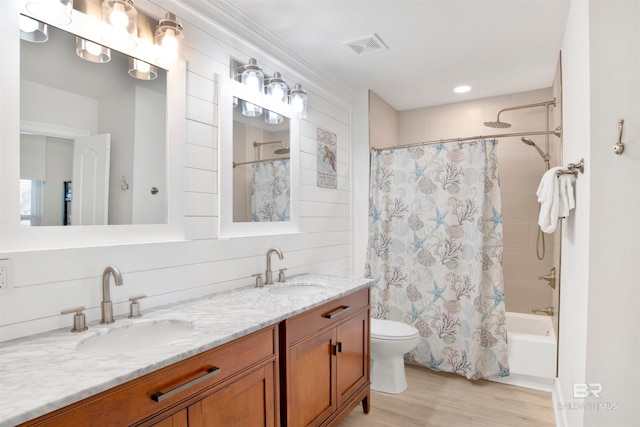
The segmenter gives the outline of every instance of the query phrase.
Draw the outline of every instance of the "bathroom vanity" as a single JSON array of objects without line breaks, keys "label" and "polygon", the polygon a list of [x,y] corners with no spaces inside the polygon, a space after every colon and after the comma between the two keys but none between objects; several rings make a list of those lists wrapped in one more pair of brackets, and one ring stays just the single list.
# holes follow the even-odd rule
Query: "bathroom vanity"
[{"label": "bathroom vanity", "polygon": [[[139,322],[119,318],[113,326],[90,325],[89,332],[75,334],[65,331],[56,331],[7,343],[0,353],[0,363],[7,374],[3,379],[3,392],[11,401],[0,402],[0,425],[49,426],[71,425],[194,426],[232,425],[253,426],[335,426],[361,401],[366,413],[369,408],[369,280],[327,276],[307,275],[285,283],[263,288],[248,288],[170,306],[142,313],[147,325],[165,321],[180,322],[190,318],[193,329],[187,336],[148,350],[126,354],[82,353],[88,342],[123,328],[139,328]],[[313,284],[313,292],[307,294],[305,286]],[[291,287],[299,287],[303,292],[290,292]],[[76,370],[64,371],[72,364]],[[23,371],[16,370],[22,362]]]}]

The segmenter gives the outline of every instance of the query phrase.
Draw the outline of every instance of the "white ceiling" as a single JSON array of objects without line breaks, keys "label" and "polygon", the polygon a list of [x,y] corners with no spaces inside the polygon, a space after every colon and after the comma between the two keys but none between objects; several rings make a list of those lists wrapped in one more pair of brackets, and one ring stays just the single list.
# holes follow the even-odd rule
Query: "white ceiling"
[{"label": "white ceiling", "polygon": [[[249,27],[254,35],[268,40],[291,54],[306,66],[315,69],[353,91],[371,89],[399,111],[550,87],[559,53],[569,7],[569,0],[209,0],[210,5],[215,3],[235,20]],[[389,48],[368,54],[358,55],[344,43],[376,33]],[[473,86],[472,92],[462,95],[453,93],[453,87],[463,84]]]}]

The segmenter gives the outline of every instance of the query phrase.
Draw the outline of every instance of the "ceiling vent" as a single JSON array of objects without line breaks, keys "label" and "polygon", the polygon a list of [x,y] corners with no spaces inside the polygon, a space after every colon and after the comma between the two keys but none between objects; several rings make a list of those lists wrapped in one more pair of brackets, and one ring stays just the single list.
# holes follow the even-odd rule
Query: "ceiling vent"
[{"label": "ceiling vent", "polygon": [[372,34],[367,36],[356,39],[345,43],[348,47],[352,49],[357,55],[362,55],[374,52],[381,50],[389,49],[380,38],[377,34]]}]

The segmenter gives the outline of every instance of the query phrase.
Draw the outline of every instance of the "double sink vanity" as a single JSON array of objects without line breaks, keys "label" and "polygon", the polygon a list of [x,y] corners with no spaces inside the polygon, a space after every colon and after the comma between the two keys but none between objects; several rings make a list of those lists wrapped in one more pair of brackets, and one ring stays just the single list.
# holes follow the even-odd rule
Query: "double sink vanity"
[{"label": "double sink vanity", "polygon": [[50,426],[73,425],[112,426],[269,426],[336,425],[361,401],[365,412],[369,411],[369,280],[335,276],[301,275],[282,283],[241,289],[145,311],[140,319],[119,318],[111,325],[90,324],[88,330],[80,333],[59,330],[7,342],[0,350],[0,381],[3,397],[0,402],[0,427],[19,425]]}]

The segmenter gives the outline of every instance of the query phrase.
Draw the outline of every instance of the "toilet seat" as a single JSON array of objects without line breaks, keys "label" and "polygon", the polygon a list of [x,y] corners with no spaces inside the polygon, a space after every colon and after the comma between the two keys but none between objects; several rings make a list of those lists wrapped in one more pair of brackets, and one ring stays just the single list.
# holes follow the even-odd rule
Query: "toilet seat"
[{"label": "toilet seat", "polygon": [[419,336],[418,330],[412,326],[400,322],[380,319],[371,319],[371,338],[374,339],[386,341],[399,341],[415,339]]}]

